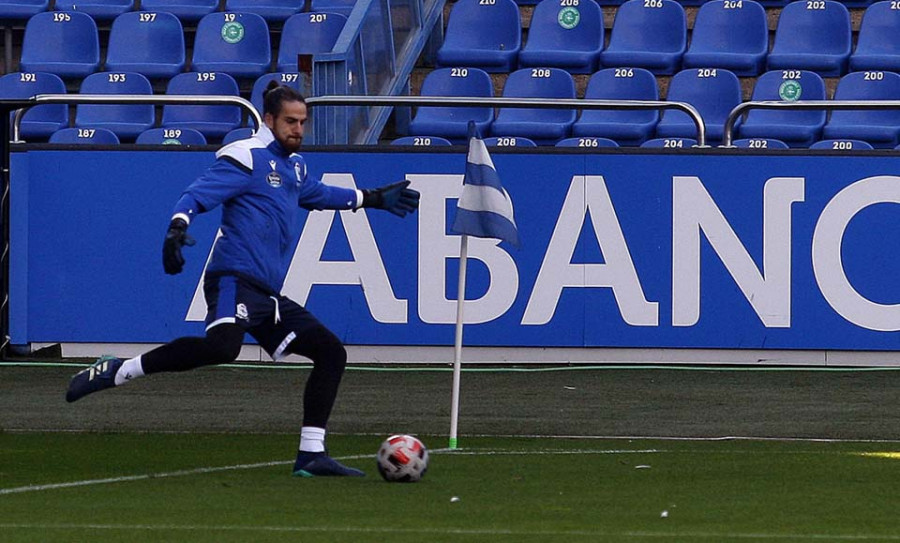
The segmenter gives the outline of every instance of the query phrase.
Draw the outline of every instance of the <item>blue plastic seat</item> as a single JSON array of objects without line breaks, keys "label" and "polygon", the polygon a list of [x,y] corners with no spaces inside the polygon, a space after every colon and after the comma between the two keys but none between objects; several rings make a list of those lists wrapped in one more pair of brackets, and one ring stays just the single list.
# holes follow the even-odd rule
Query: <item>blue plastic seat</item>
[{"label": "blue plastic seat", "polygon": [[[190,105],[164,105],[160,126],[164,128],[192,128],[202,133],[208,139],[221,139],[230,131],[241,126],[242,114],[239,106]],[[185,95],[209,95],[240,96],[239,88],[235,80],[227,74],[216,72],[187,72],[178,75],[171,79],[167,86],[166,94]]]},{"label": "blue plastic seat", "polygon": [[745,148],[763,150],[776,150],[789,149],[789,146],[784,142],[778,139],[756,138],[743,138],[732,141],[734,146],[740,148]]},{"label": "blue plastic seat", "polygon": [[225,5],[225,11],[252,13],[260,15],[268,22],[283,22],[293,15],[299,13],[305,3],[301,1],[267,0],[226,0]]},{"label": "blue plastic seat", "polygon": [[[66,94],[66,85],[61,78],[51,73],[37,73],[15,72],[0,77],[0,99],[25,99],[41,94]],[[68,107],[64,104],[48,104],[33,107],[27,110],[22,119],[20,126],[20,136],[27,141],[33,139],[45,139],[58,130],[68,126],[69,122]],[[10,121],[13,117],[15,112],[10,112]]]},{"label": "blue plastic seat", "polygon": [[0,19],[7,20],[20,20],[27,19],[36,14],[48,10],[50,5],[50,0],[0,0]]},{"label": "blue plastic seat", "polygon": [[206,139],[202,133],[192,128],[173,127],[171,128],[152,128],[140,134],[135,143],[140,144],[187,145],[207,145]]},{"label": "blue plastic seat", "polygon": [[851,23],[849,13],[846,7],[840,3],[832,0],[817,0],[813,2],[796,1],[788,4],[782,9],[776,30],[774,44],[767,58],[768,69],[803,69],[813,71],[824,77],[842,76],[846,71],[851,50]]},{"label": "blue plastic seat", "polygon": [[[724,125],[728,115],[732,109],[742,102],[742,94],[740,82],[732,72],[722,69],[685,69],[675,75],[670,82],[667,98],[668,101],[686,102],[694,106],[703,118],[706,129],[707,144],[714,145],[721,141],[724,135]],[[697,137],[697,128],[692,119],[685,112],[674,110],[665,110],[657,127],[657,137]]]},{"label": "blue plastic seat", "polygon": [[[481,134],[489,133],[489,128],[494,119],[493,109],[489,107],[420,107],[410,124],[408,132],[412,135],[438,135],[460,143],[466,139],[468,121],[474,120]],[[456,96],[493,97],[493,84],[490,75],[478,68],[439,68],[427,73],[420,90],[420,96]]]},{"label": "blue plastic seat", "polygon": [[591,148],[617,148],[619,147],[618,143],[611,139],[600,137],[585,136],[581,137],[574,137],[564,139],[556,143],[556,147],[568,147]]},{"label": "blue plastic seat", "polygon": [[179,19],[186,22],[196,22],[206,15],[218,10],[219,0],[141,0],[141,10],[151,12],[164,12],[171,13]]},{"label": "blue plastic seat", "polygon": [[452,142],[445,138],[437,136],[406,136],[395,139],[391,142],[391,145],[423,146],[448,146],[452,145]]},{"label": "blue plastic seat", "polygon": [[537,147],[537,145],[532,139],[521,137],[511,137],[506,136],[502,137],[490,137],[482,139],[487,147]]},{"label": "blue plastic seat", "polygon": [[[624,146],[636,146],[651,137],[659,120],[659,112],[655,110],[616,110],[610,109],[590,110],[585,109],[573,126],[572,132],[573,136],[592,136],[609,138]],[[597,72],[589,78],[584,98],[600,100],[641,100],[654,101],[658,100],[658,87],[656,78],[650,71],[639,68],[608,68]]]},{"label": "blue plastic seat", "polygon": [[606,67],[641,67],[659,75],[669,75],[675,73],[680,68],[687,42],[687,26],[684,8],[673,0],[653,0],[645,5],[644,0],[628,0],[617,9],[608,46],[601,54],[601,64]]},{"label": "blue plastic seat", "polygon": [[312,0],[311,5],[312,12],[328,12],[341,14],[349,18],[349,16],[356,4],[356,0]]},{"label": "blue plastic seat", "polygon": [[686,149],[697,145],[697,140],[692,138],[683,138],[678,137],[674,138],[655,138],[646,141],[639,146],[642,148],[655,148],[678,149]]},{"label": "blue plastic seat", "polygon": [[303,94],[303,83],[306,75],[295,72],[276,72],[263,75],[255,81],[252,88],[250,101],[261,114],[263,113],[263,93],[268,84],[273,80],[278,82],[279,84],[288,86]]},{"label": "blue plastic seat", "polygon": [[44,72],[53,73],[63,78],[82,78],[98,69],[100,62],[100,51],[97,25],[91,17],[83,12],[41,12],[31,17],[26,23],[19,68],[24,72]]},{"label": "blue plastic seat", "polygon": [[106,71],[137,72],[151,79],[162,78],[170,78],[183,71],[185,66],[185,47],[183,26],[179,19],[172,13],[139,11],[122,14],[113,21],[110,32],[106,64]]},{"label": "blue plastic seat", "polygon": [[331,51],[347,20],[343,15],[332,13],[299,13],[288,18],[285,22],[281,34],[277,64],[277,71],[284,72],[296,72],[298,68],[298,54],[312,55]]},{"label": "blue plastic seat", "polygon": [[865,141],[852,139],[826,139],[813,143],[808,149],[817,150],[831,150],[840,151],[863,150],[873,150],[874,148],[871,144]]},{"label": "blue plastic seat", "polygon": [[[900,110],[892,109],[867,110],[833,110],[823,130],[823,139],[851,139],[867,141],[877,148],[894,148],[900,141]],[[875,71],[873,72],[853,72],[840,79],[834,94],[834,100],[900,100],[900,73]]]},{"label": "blue plastic seat", "polygon": [[224,72],[236,78],[256,78],[269,71],[271,63],[271,49],[268,24],[261,16],[251,13],[211,13],[202,18],[197,27],[193,49],[192,70],[202,72]]},{"label": "blue plastic seat", "polygon": [[120,143],[118,138],[115,133],[107,129],[101,128],[64,128],[53,133],[49,139],[49,143],[68,144],[116,145]]},{"label": "blue plastic seat", "polygon": [[[152,127],[155,122],[154,106],[150,104],[139,104],[135,105],[119,104],[102,105],[92,104],[80,104],[76,106],[75,126],[86,128],[103,128],[112,131],[121,139],[133,140],[142,132]],[[153,95],[152,87],[148,79],[137,73],[100,72],[91,75],[83,80],[79,93],[84,94],[113,94],[136,95]]]},{"label": "blue plastic seat", "polygon": [[54,7],[56,10],[71,11],[78,11],[89,15],[96,20],[101,21],[106,21],[111,20],[125,12],[133,11],[136,6],[136,0],[88,0],[84,2],[80,2],[77,0],[56,0]]},{"label": "blue plastic seat", "polygon": [[871,5],[865,10],[861,22],[855,51],[851,54],[849,64],[851,71],[877,70],[900,71],[900,15],[900,9],[892,9],[893,1],[885,0]]},{"label": "blue plastic seat", "polygon": [[226,134],[222,141],[222,146],[235,141],[246,139],[252,136],[254,132],[254,129],[249,127],[244,127],[242,128],[237,128],[230,131]]},{"label": "blue plastic seat", "polygon": [[516,67],[517,60],[521,47],[521,19],[518,5],[512,0],[496,0],[496,2],[484,3],[480,0],[460,0],[453,4],[449,17],[443,43],[437,54],[437,66],[442,67],[467,66],[480,68],[491,73],[503,73],[513,71]]},{"label": "blue plastic seat", "polygon": [[722,68],[730,70],[739,76],[757,76],[763,71],[768,50],[768,25],[765,9],[758,3],[753,0],[743,0],[739,2],[719,0],[711,0],[701,5],[697,13],[693,28],[690,46],[682,59],[685,68]]},{"label": "blue plastic seat", "polygon": [[[519,136],[529,138],[539,144],[553,144],[569,136],[576,117],[576,110],[569,109],[501,108],[492,126],[491,133],[495,136]],[[557,68],[526,68],[515,71],[508,76],[503,92],[503,97],[520,98],[552,98],[575,99],[575,88],[573,78],[568,72]]]},{"label": "blue plastic seat", "polygon": [[[752,109],[748,113],[738,132],[742,138],[774,138],[785,142],[791,147],[807,147],[813,142],[819,139],[826,120],[826,110]],[[774,70],[765,73],[758,77],[751,97],[751,101],[771,101],[824,100],[826,96],[825,84],[822,78],[814,72],[805,70]]]},{"label": "blue plastic seat", "polygon": [[592,73],[597,70],[605,36],[603,14],[599,5],[592,1],[581,2],[577,7],[569,5],[571,0],[547,0],[539,3],[534,9],[528,33],[528,39],[519,54],[519,67],[556,67],[564,69],[574,74]]}]

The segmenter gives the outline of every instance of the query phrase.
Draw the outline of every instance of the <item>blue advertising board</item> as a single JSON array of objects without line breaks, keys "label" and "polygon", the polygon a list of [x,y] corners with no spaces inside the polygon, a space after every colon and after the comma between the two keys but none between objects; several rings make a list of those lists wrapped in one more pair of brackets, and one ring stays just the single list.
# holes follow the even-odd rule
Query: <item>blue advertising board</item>
[{"label": "blue advertising board", "polygon": [[[495,166],[513,202],[522,245],[518,250],[490,239],[470,239],[466,315],[466,345],[506,346],[892,350],[900,346],[900,161],[890,156],[755,155],[743,153],[493,154]],[[32,150],[13,154],[11,248],[11,333],[14,344],[37,342],[154,343],[203,332],[202,274],[216,236],[218,211],[198,217],[190,227],[198,245],[184,250],[188,265],[179,276],[165,276],[161,263],[161,243],[174,204],[183,188],[215,159],[209,152],[116,151],[112,152]],[[422,195],[420,212],[404,219],[379,211],[315,212],[306,215],[283,292],[309,308],[349,345],[452,345],[460,237],[449,232],[465,166],[463,152],[370,152],[314,151],[305,153],[312,172],[331,184],[369,189],[405,177]]]}]

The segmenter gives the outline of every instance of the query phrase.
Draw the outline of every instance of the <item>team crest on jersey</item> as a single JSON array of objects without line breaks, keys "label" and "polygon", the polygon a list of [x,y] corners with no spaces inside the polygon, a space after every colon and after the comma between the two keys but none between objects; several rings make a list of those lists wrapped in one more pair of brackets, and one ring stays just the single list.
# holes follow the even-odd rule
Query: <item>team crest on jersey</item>
[{"label": "team crest on jersey", "polygon": [[249,320],[249,316],[248,311],[246,305],[242,303],[238,303],[236,307],[235,316],[239,319],[245,320]]}]

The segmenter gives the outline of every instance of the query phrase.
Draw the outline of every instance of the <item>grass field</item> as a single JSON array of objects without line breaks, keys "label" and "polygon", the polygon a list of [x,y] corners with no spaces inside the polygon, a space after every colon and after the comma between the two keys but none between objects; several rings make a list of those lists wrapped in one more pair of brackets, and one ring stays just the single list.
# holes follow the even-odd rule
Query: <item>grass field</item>
[{"label": "grass field", "polygon": [[[146,380],[69,405],[61,397],[71,368],[45,367],[13,368],[0,366],[0,542],[266,542],[489,542],[608,541],[615,542],[900,541],[900,446],[895,401],[900,372],[598,370],[594,371],[467,374],[459,451],[446,451],[446,373],[348,371],[329,443],[331,454],[369,473],[364,479],[305,479],[289,476],[296,442],[297,392],[305,377],[304,371],[282,372],[224,368]],[[430,470],[420,484],[393,484],[382,481],[374,468],[374,452],[390,431],[418,432],[432,452]],[[671,439],[629,438],[625,435],[664,435]],[[579,429],[579,437],[560,437]],[[723,438],[741,434],[752,439]]]}]

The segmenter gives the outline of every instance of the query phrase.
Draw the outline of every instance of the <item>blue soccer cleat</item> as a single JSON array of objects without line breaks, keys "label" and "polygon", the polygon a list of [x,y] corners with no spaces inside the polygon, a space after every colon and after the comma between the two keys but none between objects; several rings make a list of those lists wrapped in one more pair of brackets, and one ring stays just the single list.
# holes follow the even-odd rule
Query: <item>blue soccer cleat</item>
[{"label": "blue soccer cleat", "polygon": [[73,402],[85,396],[94,392],[115,386],[115,377],[118,370],[124,362],[120,359],[109,356],[103,356],[97,360],[94,364],[74,375],[70,381],[66,396],[67,402]]},{"label": "blue soccer cleat", "polygon": [[324,452],[314,453],[300,451],[298,454],[293,470],[293,475],[307,477],[339,476],[360,477],[365,476],[365,473],[359,470],[345,466],[333,459]]}]

